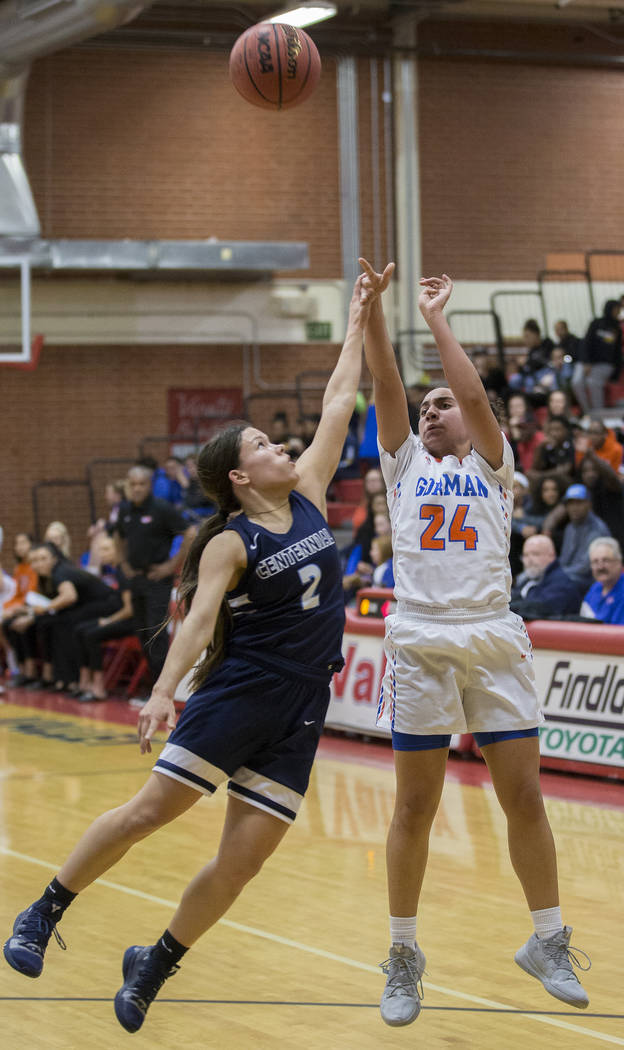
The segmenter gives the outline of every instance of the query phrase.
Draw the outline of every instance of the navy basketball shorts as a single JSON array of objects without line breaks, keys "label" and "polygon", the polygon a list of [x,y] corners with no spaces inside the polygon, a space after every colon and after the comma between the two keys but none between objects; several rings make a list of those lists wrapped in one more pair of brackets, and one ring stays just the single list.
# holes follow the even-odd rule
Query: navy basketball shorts
[{"label": "navy basketball shorts", "polygon": [[187,701],[178,723],[153,767],[154,771],[173,778],[210,796],[223,781],[228,780],[228,794],[263,810],[288,823],[294,821],[306,789],[329,702],[329,684],[291,678],[229,656],[217,670]]}]

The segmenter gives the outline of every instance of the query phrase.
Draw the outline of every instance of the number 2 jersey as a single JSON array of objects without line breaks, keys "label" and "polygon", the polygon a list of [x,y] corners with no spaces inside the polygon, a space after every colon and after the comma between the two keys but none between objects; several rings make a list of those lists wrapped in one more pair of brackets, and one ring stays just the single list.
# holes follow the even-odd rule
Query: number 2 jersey
[{"label": "number 2 jersey", "polygon": [[512,485],[514,469],[513,451],[503,434],[503,465],[496,471],[473,449],[461,460],[453,454],[438,459],[428,452],[418,436],[412,432],[393,457],[380,446],[380,464],[386,484],[391,522],[396,598],[441,611],[462,610],[477,612],[484,607],[503,606],[510,601],[511,572],[508,557],[513,501]]},{"label": "number 2 jersey", "polygon": [[245,544],[248,562],[246,569],[236,588],[226,595],[233,617],[233,629],[227,644],[227,653],[266,662],[305,674],[307,670],[331,677],[331,668],[342,663],[341,650],[345,619],[341,561],[334,538],[326,520],[314,504],[300,493],[293,491],[289,497],[293,524],[285,534],[271,532],[241,514],[229,521],[225,528],[237,532]]}]

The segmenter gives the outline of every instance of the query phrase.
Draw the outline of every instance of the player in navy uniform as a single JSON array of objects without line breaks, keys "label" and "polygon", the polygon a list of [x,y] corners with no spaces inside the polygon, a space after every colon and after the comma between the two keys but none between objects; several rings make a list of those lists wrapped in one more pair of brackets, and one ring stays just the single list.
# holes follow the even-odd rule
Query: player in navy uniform
[{"label": "player in navy uniform", "polygon": [[[245,423],[230,426],[205,446],[198,459],[198,478],[219,512],[202,524],[183,568],[180,592],[187,613],[149,700],[138,717],[141,753],[150,752],[152,735],[163,721],[173,731],[143,789],[128,803],[99,817],[88,829],[41,899],[19,915],[4,950],[9,965],[32,978],[41,974],[45,949],[52,933],[64,948],[56,924],[73,898],[120,859],[132,845],[190,808],[204,794],[212,794],[221,782],[228,780],[228,805],[218,853],[191,881],[164,935],[153,946],[128,948],[123,959],[124,984],[115,997],[115,1012],[121,1025],[132,1033],[141,1027],[147,1010],[166,978],[175,972],[184,953],[224,913],[278,845],[297,812],[306,788],[328,703],[331,675],[340,666],[344,615],[341,562],[326,520],[325,491],[336,469],[354,407],[361,369],[363,331],[373,292],[363,293],[360,277],[354,288],[345,343],[324,395],[321,419],[314,440],[294,465],[282,445],[273,445],[261,431]],[[194,667],[193,692],[176,727],[174,696],[180,680]],[[385,288],[393,268],[389,265],[380,284]]]}]

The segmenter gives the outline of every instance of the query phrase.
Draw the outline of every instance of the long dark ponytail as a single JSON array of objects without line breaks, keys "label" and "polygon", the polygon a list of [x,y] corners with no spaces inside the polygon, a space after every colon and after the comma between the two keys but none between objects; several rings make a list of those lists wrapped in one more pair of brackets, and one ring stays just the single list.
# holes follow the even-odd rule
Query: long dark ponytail
[{"label": "long dark ponytail", "polygon": [[[198,478],[205,495],[218,506],[217,512],[202,523],[194,539],[183,565],[178,592],[178,607],[184,615],[189,611],[197,589],[199,565],[203,551],[209,541],[223,530],[231,514],[240,510],[240,505],[234,494],[228,472],[238,466],[242,432],[251,425],[243,421],[237,421],[213,436],[200,452],[197,461]],[[212,641],[200,662],[196,665],[191,681],[192,688],[196,689],[204,682],[209,673],[221,663],[232,622],[232,618],[228,603],[224,597],[217,618]]]}]

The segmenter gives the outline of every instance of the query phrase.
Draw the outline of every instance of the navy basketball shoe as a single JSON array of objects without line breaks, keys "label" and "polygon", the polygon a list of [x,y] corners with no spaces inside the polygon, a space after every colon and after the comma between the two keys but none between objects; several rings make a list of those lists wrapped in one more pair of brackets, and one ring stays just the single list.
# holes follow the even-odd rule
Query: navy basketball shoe
[{"label": "navy basketball shoe", "polygon": [[114,1005],[118,1021],[126,1030],[133,1033],[139,1030],[143,1023],[148,1009],[166,979],[179,970],[179,965],[163,965],[161,961],[155,957],[154,946],[132,946],[125,951],[122,967],[124,983],[115,996]]},{"label": "navy basketball shoe", "polygon": [[4,945],[4,955],[10,966],[27,977],[37,978],[42,973],[45,952],[52,933],[62,950],[66,950],[66,946],[56,927],[57,918],[62,914],[62,906],[51,901],[39,900],[18,915],[15,921],[12,935]]}]

